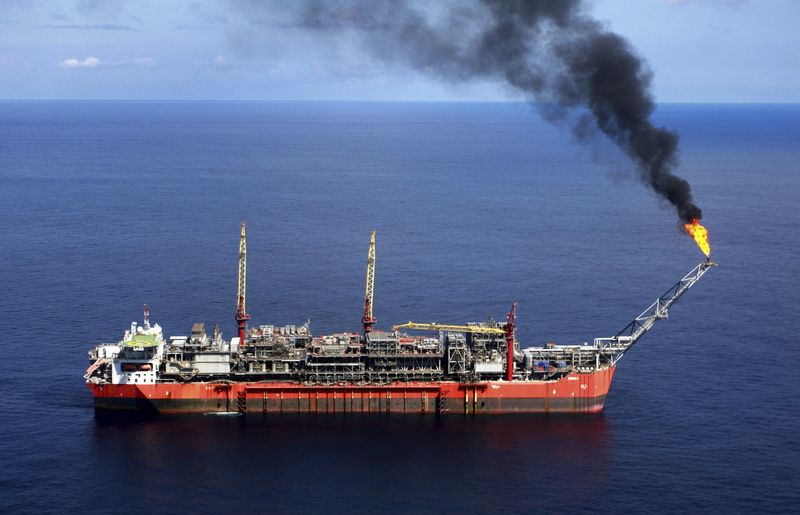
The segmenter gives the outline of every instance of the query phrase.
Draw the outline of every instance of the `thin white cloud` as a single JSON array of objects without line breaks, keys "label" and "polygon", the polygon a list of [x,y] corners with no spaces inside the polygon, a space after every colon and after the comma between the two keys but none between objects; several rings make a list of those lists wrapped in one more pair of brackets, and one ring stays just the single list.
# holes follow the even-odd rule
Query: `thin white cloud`
[{"label": "thin white cloud", "polygon": [[698,4],[707,3],[714,6],[723,7],[737,8],[750,1],[748,0],[664,0],[665,4],[680,6],[692,4]]},{"label": "thin white cloud", "polygon": [[115,67],[113,66],[132,66],[144,68],[150,68],[157,65],[156,60],[152,57],[141,57],[128,60],[116,61],[105,61],[93,56],[89,56],[82,60],[75,58],[66,59],[58,63],[58,67],[71,69],[82,68]]},{"label": "thin white cloud", "polygon": [[64,68],[96,68],[102,64],[102,61],[96,57],[89,56],[82,60],[74,58],[65,59],[58,64],[59,67]]},{"label": "thin white cloud", "polygon": [[193,59],[193,63],[197,66],[202,67],[208,67],[224,69],[231,68],[235,67],[222,55],[218,55],[210,60],[197,58]]},{"label": "thin white cloud", "polygon": [[47,24],[43,25],[38,25],[37,28],[42,29],[67,30],[97,30],[120,31],[127,31],[140,32],[143,30],[128,26],[117,24]]},{"label": "thin white cloud", "polygon": [[135,58],[130,61],[130,65],[131,64],[138,66],[147,68],[155,66],[157,64],[155,59],[151,57],[142,57],[140,58]]}]

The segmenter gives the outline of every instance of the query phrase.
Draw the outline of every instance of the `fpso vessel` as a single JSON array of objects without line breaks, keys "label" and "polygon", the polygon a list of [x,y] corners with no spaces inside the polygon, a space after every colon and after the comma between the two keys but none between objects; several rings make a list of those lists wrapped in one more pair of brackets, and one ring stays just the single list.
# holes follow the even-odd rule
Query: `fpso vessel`
[{"label": "fpso vessel", "polygon": [[[395,326],[388,332],[373,330],[372,304],[375,266],[374,231],[370,245],[363,322],[365,332],[313,336],[308,323],[298,325],[245,327],[249,316],[245,311],[246,248],[243,224],[239,255],[238,336],[225,341],[217,325],[209,336],[203,323],[194,323],[190,335],[165,338],[158,324],[151,325],[146,305],[142,326],[133,321],[120,342],[98,345],[90,351],[90,365],[84,376],[99,410],[135,410],[165,413],[350,413],[541,413],[546,412],[597,413],[603,410],[618,360],[660,319],[666,319],[669,308],[716,263],[703,261],[612,338],[597,338],[591,343],[520,348],[516,335],[515,304],[503,323],[490,319],[486,322],[457,325],[407,323]],[[402,330],[433,331],[433,335],[408,334]]]}]

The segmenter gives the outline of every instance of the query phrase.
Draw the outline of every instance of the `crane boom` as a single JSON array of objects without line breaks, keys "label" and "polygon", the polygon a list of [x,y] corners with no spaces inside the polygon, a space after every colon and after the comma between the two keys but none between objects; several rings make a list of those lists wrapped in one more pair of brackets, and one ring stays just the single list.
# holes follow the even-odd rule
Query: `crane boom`
[{"label": "crane boom", "polygon": [[373,324],[377,322],[373,315],[374,295],[375,267],[376,258],[375,249],[375,235],[376,231],[372,229],[368,254],[366,276],[364,310],[362,319],[365,335],[371,332]]},{"label": "crane boom", "polygon": [[237,304],[236,319],[238,327],[238,334],[240,343],[244,342],[246,323],[250,318],[246,311],[246,224],[242,222],[241,227],[238,263],[238,273]]},{"label": "crane boom", "polygon": [[465,325],[456,325],[433,323],[420,323],[409,321],[409,322],[392,326],[392,330],[407,329],[431,331],[461,332],[468,333],[493,334],[505,334],[505,330],[501,328]]},{"label": "crane boom", "polygon": [[617,362],[643,335],[651,329],[658,320],[667,319],[669,308],[709,270],[718,264],[707,259],[695,267],[660,297],[655,300],[651,305],[613,337],[607,338],[598,338],[594,340],[595,347],[603,350],[609,357],[612,364]]},{"label": "crane boom", "polygon": [[237,308],[243,312],[246,312],[246,226],[244,222],[241,225],[240,241],[238,259],[238,277],[237,304]]}]

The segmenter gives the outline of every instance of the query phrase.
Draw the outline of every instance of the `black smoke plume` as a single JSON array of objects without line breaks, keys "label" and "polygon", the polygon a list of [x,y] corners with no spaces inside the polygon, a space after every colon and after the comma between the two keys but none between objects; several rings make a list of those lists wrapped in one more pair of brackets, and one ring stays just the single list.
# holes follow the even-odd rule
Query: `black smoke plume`
[{"label": "black smoke plume", "polygon": [[644,181],[674,206],[680,219],[685,223],[701,216],[701,211],[693,202],[689,182],[671,173],[677,162],[678,134],[653,125],[650,118],[655,106],[650,89],[652,74],[624,38],[608,30],[586,13],[581,0],[487,0],[427,2],[384,0],[306,0],[290,1],[232,0],[254,29],[265,30],[276,27],[301,30],[334,43],[338,40],[353,42],[370,57],[392,65],[409,66],[418,72],[456,83],[476,79],[500,80],[538,105],[548,119],[566,120],[573,124],[574,133],[579,136],[598,129],[634,161]]}]

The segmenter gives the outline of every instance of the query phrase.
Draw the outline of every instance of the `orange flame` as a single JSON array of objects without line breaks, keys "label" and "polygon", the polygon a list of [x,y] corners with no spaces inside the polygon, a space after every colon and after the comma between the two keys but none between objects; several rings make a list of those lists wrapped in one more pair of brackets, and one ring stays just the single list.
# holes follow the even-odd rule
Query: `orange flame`
[{"label": "orange flame", "polygon": [[710,256],[710,247],[708,241],[708,233],[706,228],[700,224],[697,218],[694,218],[690,224],[683,224],[686,231],[695,241],[699,247],[707,257]]}]

